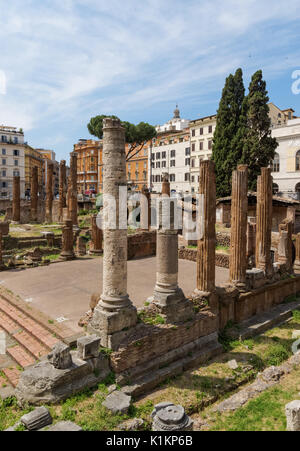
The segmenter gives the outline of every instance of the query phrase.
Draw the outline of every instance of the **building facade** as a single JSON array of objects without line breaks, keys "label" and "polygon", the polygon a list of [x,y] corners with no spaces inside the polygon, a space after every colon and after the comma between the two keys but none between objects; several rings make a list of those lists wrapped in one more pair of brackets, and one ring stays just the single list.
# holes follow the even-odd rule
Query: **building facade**
[{"label": "building facade", "polygon": [[131,190],[141,192],[143,188],[148,188],[148,156],[151,151],[152,141],[148,141],[144,146],[137,147],[129,156],[130,149],[132,148],[130,144],[126,144],[125,148],[126,154],[129,159],[126,163],[128,185]]},{"label": "building facade", "polygon": [[13,181],[13,176],[20,176],[21,198],[25,198],[25,151],[24,134],[22,130],[18,130],[17,128],[8,126],[0,126],[0,151],[1,155],[0,166],[0,199],[12,199]]},{"label": "building facade", "polygon": [[103,172],[102,155],[103,145],[102,141],[80,139],[78,143],[74,145],[74,150],[77,154],[78,159],[77,176],[77,180],[78,194],[85,195],[92,195],[101,193],[103,189]]},{"label": "building facade", "polygon": [[294,115],[295,111],[291,108],[287,108],[289,109],[282,110],[275,105],[275,104],[271,102],[271,103],[268,104],[269,108],[269,114],[271,121],[272,128],[275,128],[286,125],[288,121],[296,118],[295,113]]},{"label": "building facade", "polygon": [[212,115],[194,120],[190,122],[190,132],[191,162],[190,178],[191,188],[191,193],[197,193],[199,185],[199,179],[200,161],[210,159],[212,154],[213,141],[213,137],[216,125],[216,115]]},{"label": "building facade", "polygon": [[32,169],[34,166],[38,167],[38,177],[39,191],[42,192],[43,186],[43,180],[44,160],[42,154],[37,150],[26,144],[25,147],[25,193],[30,194]]},{"label": "building facade", "polygon": [[272,133],[272,137],[276,138],[279,145],[276,150],[275,156],[272,167],[273,171],[272,173],[274,185],[274,193],[278,194],[282,196],[300,200],[300,118],[295,118],[297,119],[288,120],[286,125],[273,128]]}]

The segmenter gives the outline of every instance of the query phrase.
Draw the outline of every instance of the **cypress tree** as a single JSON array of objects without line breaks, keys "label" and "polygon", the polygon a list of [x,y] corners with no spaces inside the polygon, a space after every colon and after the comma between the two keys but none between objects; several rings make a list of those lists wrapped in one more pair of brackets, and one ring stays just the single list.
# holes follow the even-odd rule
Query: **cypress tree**
[{"label": "cypress tree", "polygon": [[262,71],[258,70],[252,77],[249,87],[249,92],[243,103],[243,114],[241,115],[240,126],[237,136],[237,140],[242,148],[242,155],[240,162],[248,165],[249,169],[249,189],[256,191],[257,176],[261,173],[261,167],[268,167],[274,158],[275,152],[278,145],[276,139],[271,137],[271,120],[269,116],[269,109],[268,104],[269,100],[268,93],[266,89],[266,83],[262,77]]},{"label": "cypress tree", "polygon": [[217,114],[217,122],[214,135],[212,159],[215,163],[216,173],[217,197],[229,196],[231,192],[231,175],[233,170],[235,170],[241,155],[236,149],[236,135],[240,126],[240,117],[245,93],[242,70],[238,69],[234,75],[230,74],[226,79]]}]

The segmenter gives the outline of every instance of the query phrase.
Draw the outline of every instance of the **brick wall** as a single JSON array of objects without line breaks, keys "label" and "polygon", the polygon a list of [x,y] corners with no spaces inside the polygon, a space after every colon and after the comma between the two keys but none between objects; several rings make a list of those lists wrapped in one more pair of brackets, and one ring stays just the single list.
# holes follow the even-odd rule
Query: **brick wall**
[{"label": "brick wall", "polygon": [[144,232],[138,232],[132,235],[128,235],[128,261],[134,258],[138,258],[156,255],[156,231]]}]

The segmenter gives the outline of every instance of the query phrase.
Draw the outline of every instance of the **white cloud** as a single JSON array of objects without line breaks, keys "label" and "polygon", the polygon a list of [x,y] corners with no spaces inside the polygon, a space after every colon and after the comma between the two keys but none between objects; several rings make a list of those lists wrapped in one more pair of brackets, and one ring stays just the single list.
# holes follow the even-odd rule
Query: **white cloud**
[{"label": "white cloud", "polygon": [[[56,0],[15,0],[11,2],[0,0],[0,8],[6,12],[0,30],[0,37],[2,45],[2,65],[9,81],[4,97],[0,97],[0,122],[12,123],[25,129],[37,128],[48,123],[62,127],[66,118],[80,123],[87,113],[121,111],[124,115],[133,109],[146,110],[147,106],[187,98],[205,98],[223,84],[224,77],[238,66],[247,66],[247,72],[263,66],[270,76],[286,68],[286,62],[282,59],[282,52],[297,38],[293,34],[296,28],[279,26],[298,20],[300,16],[298,0],[290,0],[287,8],[285,1],[255,0],[219,0],[213,1],[183,0],[111,0],[107,2],[96,0],[68,0],[63,2]],[[294,49],[291,53],[294,62],[299,56],[299,51]],[[274,52],[281,55],[274,61]],[[267,35],[269,26],[270,30],[269,40]]]},{"label": "white cloud", "polygon": [[0,70],[0,95],[5,95],[6,93],[6,75],[4,71]]}]

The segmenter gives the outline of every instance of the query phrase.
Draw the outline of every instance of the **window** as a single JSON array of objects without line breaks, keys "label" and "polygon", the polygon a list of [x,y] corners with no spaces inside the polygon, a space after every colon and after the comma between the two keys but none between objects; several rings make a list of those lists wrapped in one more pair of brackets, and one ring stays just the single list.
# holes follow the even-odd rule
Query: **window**
[{"label": "window", "polygon": [[156,162],[156,168],[160,168],[160,162]]},{"label": "window", "polygon": [[202,151],[204,147],[204,145],[203,141],[199,143],[199,150]]},{"label": "window", "polygon": [[156,154],[156,159],[160,159],[160,152],[159,152],[157,153]]},{"label": "window", "polygon": [[6,166],[6,159],[2,159],[2,165],[5,166]]},{"label": "window", "polygon": [[6,155],[6,149],[2,149],[2,155]]},{"label": "window", "polygon": [[1,140],[3,142],[7,143],[7,136],[2,135]]},{"label": "window", "polygon": [[192,143],[192,152],[196,151],[195,150],[195,143]]},{"label": "window", "polygon": [[185,149],[185,155],[188,156],[190,155],[190,148],[189,147]]},{"label": "window", "polygon": [[171,160],[170,163],[170,167],[175,167],[176,163],[175,160]]},{"label": "window", "polygon": [[13,153],[14,156],[19,156],[19,150],[14,150]]},{"label": "window", "polygon": [[211,124],[208,128],[208,133],[212,133],[213,129],[213,127]]},{"label": "window", "polygon": [[296,171],[300,171],[300,149],[296,154]]},{"label": "window", "polygon": [[5,182],[1,182],[1,186],[2,188],[6,188],[7,187],[7,183]]},{"label": "window", "polygon": [[210,139],[208,142],[208,149],[211,150],[212,148],[212,142]]},{"label": "window", "polygon": [[14,165],[16,166],[20,165],[19,164],[18,160],[14,160]]},{"label": "window", "polygon": [[175,158],[176,155],[176,151],[175,150],[171,150],[171,158]]},{"label": "window", "polygon": [[166,161],[162,161],[162,168],[166,168]]},{"label": "window", "polygon": [[200,135],[203,135],[204,133],[204,129],[202,128],[200,128]]},{"label": "window", "polygon": [[190,173],[185,173],[185,180],[186,182],[190,181]]},{"label": "window", "polygon": [[155,158],[155,154],[151,154],[151,160],[154,160]]},{"label": "window", "polygon": [[280,172],[280,158],[278,153],[275,153],[275,154],[272,167],[272,171],[275,172]]},{"label": "window", "polygon": [[153,161],[151,164],[151,168],[155,168],[155,163]]},{"label": "window", "polygon": [[189,166],[190,164],[190,158],[186,158],[185,161],[185,166]]},{"label": "window", "polygon": [[19,171],[13,171],[13,176],[15,177],[19,177],[20,175]]},{"label": "window", "polygon": [[194,183],[195,179],[195,177],[193,175],[191,178],[192,183]]},{"label": "window", "polygon": [[192,133],[192,137],[195,137],[195,130],[193,128]]},{"label": "window", "polygon": [[6,170],[3,170],[2,173],[2,177],[6,177]]},{"label": "window", "polygon": [[162,159],[165,159],[166,157],[166,151],[163,151],[162,154]]},{"label": "window", "polygon": [[170,182],[175,182],[175,174],[170,174]]},{"label": "window", "polygon": [[144,170],[143,175],[144,180],[148,179],[147,178],[147,172],[145,171]]}]

